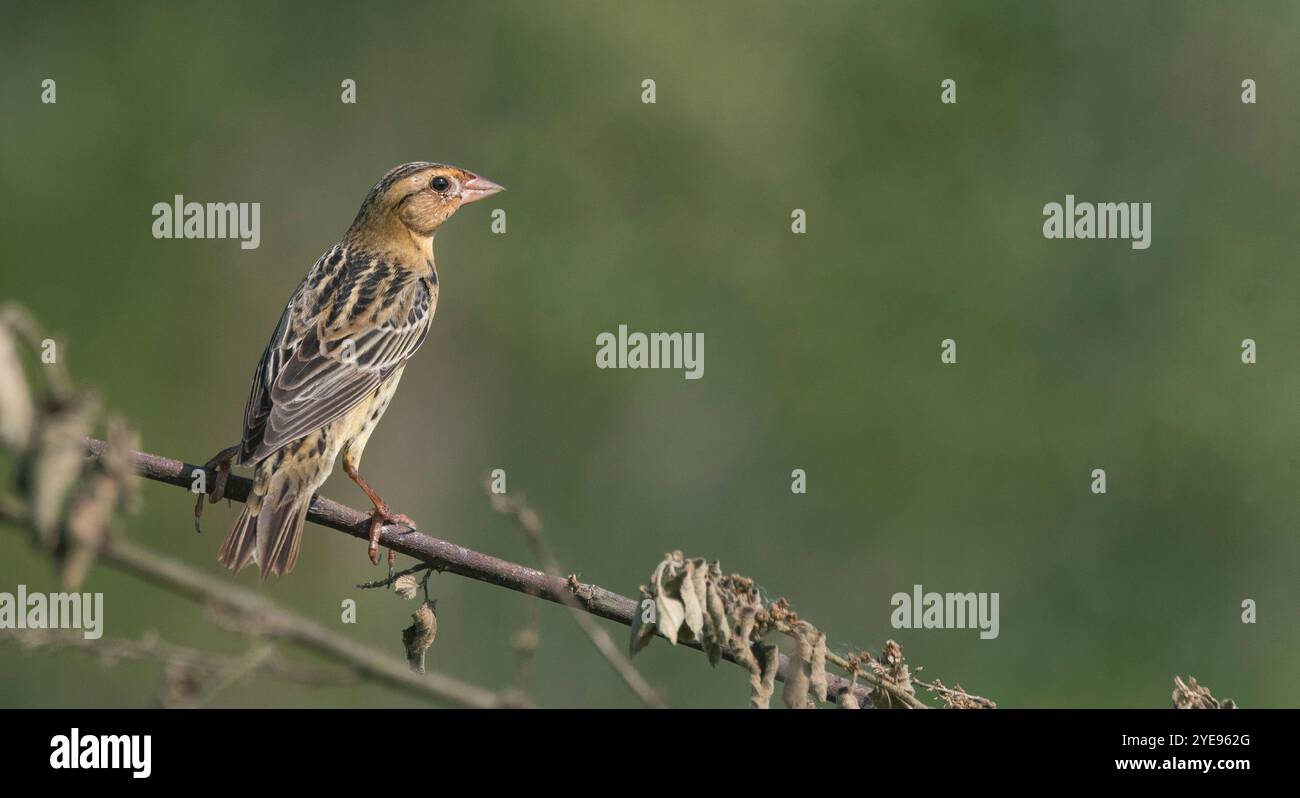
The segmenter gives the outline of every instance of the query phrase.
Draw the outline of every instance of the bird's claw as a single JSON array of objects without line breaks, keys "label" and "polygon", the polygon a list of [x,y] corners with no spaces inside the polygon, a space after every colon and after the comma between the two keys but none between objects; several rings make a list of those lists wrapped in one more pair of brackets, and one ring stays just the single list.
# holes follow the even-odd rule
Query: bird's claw
[{"label": "bird's claw", "polygon": [[[415,522],[406,515],[393,513],[385,506],[377,505],[373,510],[370,517],[368,555],[373,565],[379,565],[378,549],[381,533],[384,526],[392,524],[402,525],[413,531],[417,529]],[[395,560],[395,552],[390,548],[388,552],[389,564],[391,568]]]},{"label": "bird's claw", "polygon": [[[208,494],[208,503],[215,503],[224,497],[224,491],[234,458],[239,450],[239,444],[224,449],[215,455],[205,464],[203,468],[215,471],[215,477],[212,489]],[[196,532],[201,532],[200,519],[203,511],[204,493],[199,493],[196,499],[194,518]]]}]

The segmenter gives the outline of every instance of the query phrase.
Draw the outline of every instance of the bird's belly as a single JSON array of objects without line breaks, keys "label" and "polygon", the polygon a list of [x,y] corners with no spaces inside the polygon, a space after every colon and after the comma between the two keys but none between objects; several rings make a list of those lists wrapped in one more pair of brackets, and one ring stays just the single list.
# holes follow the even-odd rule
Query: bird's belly
[{"label": "bird's belly", "polygon": [[379,385],[367,400],[362,402],[341,420],[340,436],[347,460],[353,465],[359,465],[360,458],[368,439],[384,414],[397,388],[405,366],[401,366],[385,381]]}]

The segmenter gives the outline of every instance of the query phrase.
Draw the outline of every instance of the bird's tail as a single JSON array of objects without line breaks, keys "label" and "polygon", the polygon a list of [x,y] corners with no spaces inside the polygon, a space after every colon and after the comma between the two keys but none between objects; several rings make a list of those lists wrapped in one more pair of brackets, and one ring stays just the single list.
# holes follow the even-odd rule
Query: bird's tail
[{"label": "bird's tail", "polygon": [[256,542],[257,514],[246,504],[236,522],[227,536],[219,552],[219,561],[229,569],[238,572],[256,559]]},{"label": "bird's tail", "polygon": [[238,571],[251,563],[257,563],[263,580],[270,574],[283,575],[291,571],[298,556],[305,519],[315,486],[301,484],[300,476],[287,468],[271,472],[265,492],[260,490],[263,480],[257,478],[255,488],[219,552],[219,560],[232,571]]}]

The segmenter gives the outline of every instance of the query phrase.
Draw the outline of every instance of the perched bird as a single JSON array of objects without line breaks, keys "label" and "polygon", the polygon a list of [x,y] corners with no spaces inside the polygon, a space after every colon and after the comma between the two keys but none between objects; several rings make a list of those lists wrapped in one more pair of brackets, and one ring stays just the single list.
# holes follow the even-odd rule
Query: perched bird
[{"label": "perched bird", "polygon": [[289,573],[297,559],[305,517],[314,492],[324,483],[341,453],[344,470],[374,503],[369,530],[371,562],[378,564],[378,539],[383,525],[397,523],[416,527],[406,516],[394,513],[358,472],[365,445],[392,398],[407,362],[425,339],[437,304],[439,284],[431,245],[437,229],[462,206],[504,190],[496,183],[454,166],[415,161],[392,169],[371,189],[344,238],[320,257],[290,298],[256,370],[245,411],[241,443],[222,452],[212,462],[220,474],[211,500],[219,499],[230,464],[255,466],[252,492],[219,553],[220,561],[234,571],[257,562],[262,576]]}]

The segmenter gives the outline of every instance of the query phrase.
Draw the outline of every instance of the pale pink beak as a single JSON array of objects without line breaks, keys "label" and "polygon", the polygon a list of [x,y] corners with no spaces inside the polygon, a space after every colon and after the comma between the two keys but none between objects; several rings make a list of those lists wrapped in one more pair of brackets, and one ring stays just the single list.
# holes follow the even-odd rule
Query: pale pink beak
[{"label": "pale pink beak", "polygon": [[470,179],[462,184],[462,204],[466,204],[480,200],[505,190],[503,187],[483,177],[471,174]]}]

